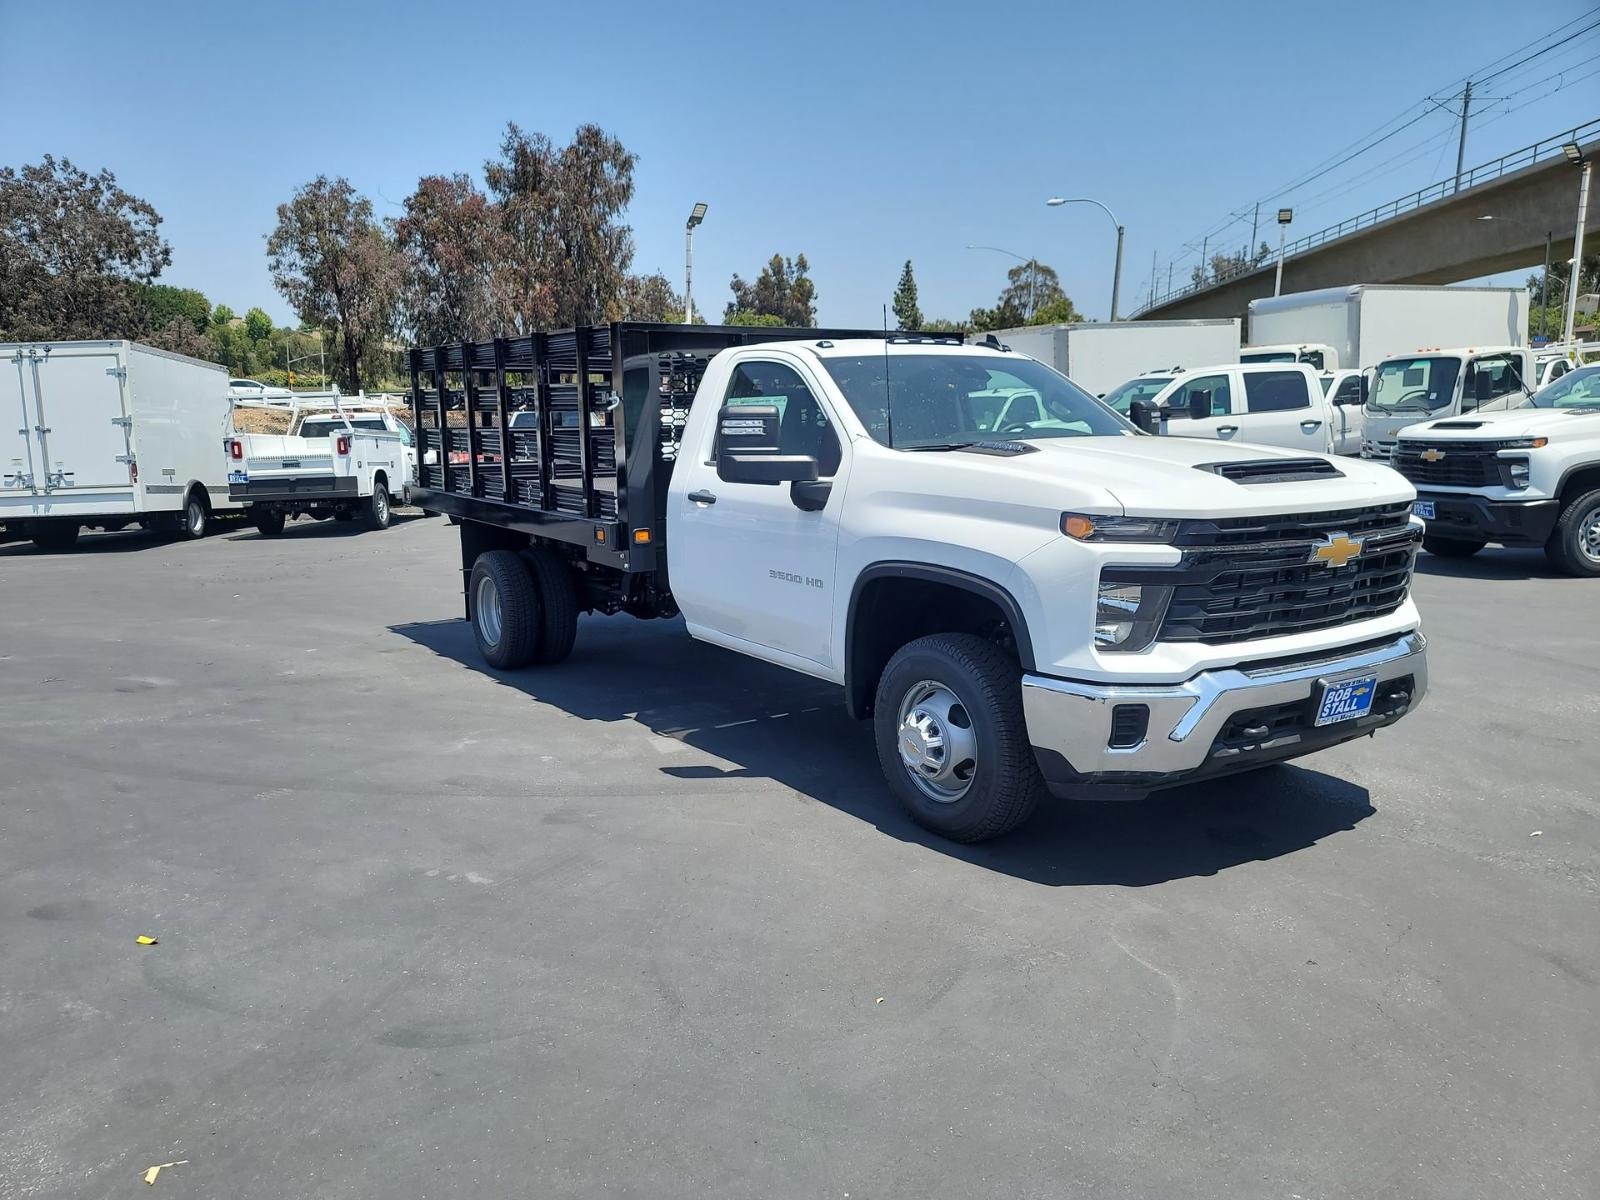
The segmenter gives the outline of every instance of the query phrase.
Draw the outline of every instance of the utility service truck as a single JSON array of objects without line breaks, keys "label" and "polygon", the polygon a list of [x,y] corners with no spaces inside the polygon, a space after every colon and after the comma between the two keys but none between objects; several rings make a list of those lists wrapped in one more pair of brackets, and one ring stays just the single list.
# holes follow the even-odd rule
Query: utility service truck
[{"label": "utility service truck", "polygon": [[224,367],[125,340],[16,343],[0,345],[0,410],[0,523],[47,549],[70,549],[84,527],[118,530],[137,523],[150,530],[187,538],[202,537],[214,513],[240,507],[229,496],[225,464],[217,452],[218,441],[230,428],[229,380]]},{"label": "utility service truck", "polygon": [[[1421,523],[1411,516],[1412,486],[1385,466],[1310,454],[1146,435],[1052,369],[1019,353],[930,336],[623,323],[410,351],[421,465],[417,501],[458,519],[466,612],[483,659],[498,670],[562,660],[572,650],[580,611],[683,618],[692,637],[842,686],[848,712],[871,722],[887,786],[923,826],[956,840],[984,840],[1019,825],[1045,792],[1114,798],[1281,761],[1373,732],[1413,711],[1427,688],[1425,642],[1409,588]],[[1042,416],[999,419],[1010,399],[1037,395]]]},{"label": "utility service truck", "polygon": [[317,519],[352,520],[359,516],[370,529],[386,529],[391,521],[392,497],[403,494],[415,475],[417,459],[415,440],[409,428],[388,410],[345,411],[336,399],[331,410],[319,409],[294,415],[289,434],[244,433],[229,437],[222,446],[228,465],[229,494],[234,501],[248,505],[250,518],[263,535],[281,534],[288,516],[301,512]]},{"label": "utility service truck", "polygon": [[1419,489],[1413,510],[1426,522],[1423,548],[1444,557],[1469,557],[1490,543],[1542,546],[1553,565],[1574,576],[1600,577],[1600,366],[1582,366],[1542,389],[1526,404],[1510,411],[1482,413],[1411,425],[1400,432],[1393,466]]},{"label": "utility service truck", "polygon": [[1363,379],[1362,432],[1361,457],[1386,462],[1392,457],[1400,430],[1417,422],[1469,413],[1502,411],[1522,405],[1533,393],[1528,381],[1534,378],[1533,352],[1513,345],[1487,345],[1474,348],[1420,350],[1383,360]]},{"label": "utility service truck", "polygon": [[1247,305],[1247,344],[1240,353],[1241,362],[1304,362],[1320,371],[1368,368],[1391,356],[1411,352],[1422,346],[1522,345],[1526,338],[1530,300],[1526,289],[1358,284],[1253,300]]},{"label": "utility service truck", "polygon": [[[1026,354],[1048,365],[1094,395],[1103,396],[1130,379],[1145,373],[1239,361],[1240,320],[1228,319],[1111,322],[1030,326],[999,331],[992,335],[1014,352]],[[974,339],[987,339],[990,334],[980,334]]]}]

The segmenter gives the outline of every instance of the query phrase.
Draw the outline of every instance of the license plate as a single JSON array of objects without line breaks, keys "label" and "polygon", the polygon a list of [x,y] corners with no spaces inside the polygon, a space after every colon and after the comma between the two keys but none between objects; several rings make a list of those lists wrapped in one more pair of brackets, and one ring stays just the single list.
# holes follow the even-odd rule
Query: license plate
[{"label": "license plate", "polygon": [[1362,717],[1369,713],[1376,693],[1376,674],[1325,683],[1314,724],[1319,727]]},{"label": "license plate", "polygon": [[248,474],[245,472],[230,472],[228,476],[228,481],[231,485],[235,483],[244,484],[248,482]]},{"label": "license plate", "polygon": [[1435,501],[1413,501],[1412,510],[1414,515],[1426,519],[1436,519]]}]

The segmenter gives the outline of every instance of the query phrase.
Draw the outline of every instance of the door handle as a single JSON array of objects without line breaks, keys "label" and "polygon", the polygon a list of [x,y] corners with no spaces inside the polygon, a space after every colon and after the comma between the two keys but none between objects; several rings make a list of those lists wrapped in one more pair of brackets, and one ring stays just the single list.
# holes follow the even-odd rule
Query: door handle
[{"label": "door handle", "polygon": [[1239,430],[1237,425],[1226,425],[1217,427],[1219,436],[1235,433]]},{"label": "door handle", "polygon": [[714,504],[717,498],[715,494],[703,489],[688,494],[687,499],[694,503],[705,504]]},{"label": "door handle", "polygon": [[1300,422],[1300,427],[1304,430],[1310,431],[1318,428],[1322,425],[1322,421],[1318,420],[1304,420]]}]

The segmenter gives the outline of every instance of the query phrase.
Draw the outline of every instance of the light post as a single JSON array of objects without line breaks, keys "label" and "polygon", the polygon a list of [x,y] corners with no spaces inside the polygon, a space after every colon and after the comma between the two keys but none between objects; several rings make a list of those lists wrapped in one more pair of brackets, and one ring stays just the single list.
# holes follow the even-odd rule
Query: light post
[{"label": "light post", "polygon": [[1112,221],[1117,233],[1117,243],[1110,316],[1112,323],[1117,320],[1125,229],[1108,207],[1100,201],[1090,198],[1073,198],[1051,197],[1045,203],[1050,207],[1059,207],[1074,203],[1088,203],[1099,207]]},{"label": "light post", "polygon": [[1038,264],[1036,258],[1027,258],[1014,252],[1003,248],[985,245],[967,244],[966,249],[971,250],[983,250],[1000,253],[1016,259],[1027,267],[1030,286],[1029,293],[1029,307],[1027,315],[1030,320],[1036,310],[1036,289]]},{"label": "light post", "polygon": [[692,241],[695,228],[702,223],[709,207],[705,202],[695,203],[686,223],[685,303],[684,324],[693,324],[692,279]]},{"label": "light post", "polygon": [[1579,293],[1586,214],[1589,192],[1592,163],[1586,159],[1580,146],[1576,142],[1563,145],[1562,149],[1569,161],[1580,168],[1580,183],[1573,256],[1570,274],[1564,324],[1563,342],[1571,343],[1573,339],[1577,298]]},{"label": "light post", "polygon": [[1279,208],[1277,215],[1277,220],[1280,226],[1280,243],[1275,275],[1274,296],[1281,295],[1281,290],[1286,233],[1287,227],[1292,221],[1294,211],[1290,208]]}]

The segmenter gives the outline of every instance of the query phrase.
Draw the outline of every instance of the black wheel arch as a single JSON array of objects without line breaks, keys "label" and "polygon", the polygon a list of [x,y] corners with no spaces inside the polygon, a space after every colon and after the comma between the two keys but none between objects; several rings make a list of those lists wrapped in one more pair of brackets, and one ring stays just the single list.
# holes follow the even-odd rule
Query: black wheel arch
[{"label": "black wheel arch", "polygon": [[1554,494],[1562,504],[1595,488],[1600,488],[1600,461],[1575,464],[1563,472]]},{"label": "black wheel arch", "polygon": [[[876,635],[878,613],[872,597],[882,594],[882,585],[888,580],[902,586],[920,583],[963,594],[994,608],[1006,626],[1020,664],[1024,671],[1035,670],[1035,658],[1026,619],[1020,604],[1008,590],[990,578],[958,568],[916,561],[887,560],[870,564],[857,575],[852,587],[847,615],[845,639],[845,686],[847,711],[858,720],[870,716],[877,682],[885,665],[899,647],[928,631],[905,626],[888,639]],[[961,632],[959,626],[937,632]]]}]

